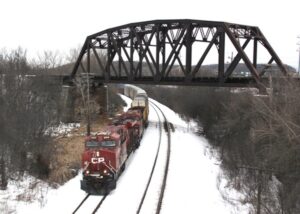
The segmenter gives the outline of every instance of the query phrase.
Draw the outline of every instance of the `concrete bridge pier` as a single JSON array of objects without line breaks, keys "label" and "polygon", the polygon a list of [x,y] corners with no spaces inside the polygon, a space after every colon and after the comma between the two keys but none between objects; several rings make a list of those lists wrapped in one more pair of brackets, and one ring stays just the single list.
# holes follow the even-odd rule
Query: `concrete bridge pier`
[{"label": "concrete bridge pier", "polygon": [[76,122],[75,119],[75,108],[76,92],[77,90],[75,86],[64,86],[62,87],[61,96],[61,110],[62,108],[61,117],[61,121],[64,123],[69,123]]}]

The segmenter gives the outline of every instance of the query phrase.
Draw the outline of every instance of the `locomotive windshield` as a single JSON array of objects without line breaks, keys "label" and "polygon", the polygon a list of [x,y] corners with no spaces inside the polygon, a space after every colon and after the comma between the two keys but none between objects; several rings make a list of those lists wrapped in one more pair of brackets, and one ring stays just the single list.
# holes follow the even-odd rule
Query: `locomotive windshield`
[{"label": "locomotive windshield", "polygon": [[95,148],[100,146],[100,143],[96,141],[90,141],[86,142],[86,147],[91,148]]},{"label": "locomotive windshield", "polygon": [[102,147],[114,147],[116,145],[115,141],[102,141],[101,144]]},{"label": "locomotive windshield", "polygon": [[87,142],[86,143],[86,147],[88,148],[92,148],[107,147],[112,147],[116,146],[116,145],[115,141],[104,141],[100,142],[96,141],[89,141]]}]

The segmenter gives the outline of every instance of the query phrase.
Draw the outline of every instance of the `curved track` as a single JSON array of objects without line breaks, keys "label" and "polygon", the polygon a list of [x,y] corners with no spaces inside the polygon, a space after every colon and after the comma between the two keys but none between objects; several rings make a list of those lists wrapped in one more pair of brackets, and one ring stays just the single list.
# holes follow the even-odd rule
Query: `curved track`
[{"label": "curved track", "polygon": [[151,182],[156,165],[158,157],[158,156],[160,149],[162,134],[162,130],[161,119],[157,110],[152,106],[155,111],[159,121],[159,142],[155,158],[153,164],[152,169],[149,176],[147,184],[142,197],[137,211],[136,214],[140,213],[140,211],[144,202],[147,192],[148,192],[149,186]]},{"label": "curved track", "polygon": [[149,102],[155,111],[158,117],[159,121],[159,127],[160,131],[159,142],[156,155],[153,164],[152,169],[149,176],[147,184],[140,202],[138,209],[136,213],[140,213],[142,207],[151,182],[156,165],[160,149],[162,134],[162,122],[159,114],[158,111],[160,111],[164,119],[164,126],[166,133],[167,131],[168,141],[167,154],[165,167],[164,172],[163,180],[161,185],[159,199],[158,204],[157,202],[156,214],[159,214],[160,212],[164,194],[167,180],[169,166],[171,149],[170,150],[171,142],[171,135],[170,137],[171,128],[169,122],[168,122],[166,117],[163,112],[159,107],[158,105],[151,101],[149,101]]},{"label": "curved track", "polygon": [[[166,158],[162,181],[160,189],[159,198],[156,209],[156,214],[159,214],[161,209],[163,199],[167,181],[171,149],[171,134],[170,136],[171,130],[171,126],[163,112],[159,107],[158,105],[151,101],[149,101],[150,104],[156,113],[159,123],[159,141],[156,153],[150,174],[144,191],[142,196],[137,210],[136,213],[140,213],[141,210],[148,192],[151,181],[156,167],[160,151],[163,131],[163,127],[167,133],[168,142]],[[75,214],[78,210],[82,209],[81,208],[89,198],[91,194],[87,194],[84,198],[79,204],[73,212],[73,214]],[[92,212],[93,214],[97,212],[103,203],[107,196],[108,195],[104,195],[100,200],[100,201]],[[163,122],[161,116],[161,114],[163,118]]]},{"label": "curved track", "polygon": [[161,109],[155,103],[151,102],[151,103],[157,107],[163,116],[164,118],[164,126],[167,132],[168,138],[168,142],[167,155],[165,168],[164,173],[163,181],[161,187],[160,195],[159,200],[157,205],[156,214],[159,214],[160,212],[163,199],[166,185],[167,179],[168,174],[169,166],[171,151],[171,137],[170,132],[171,134],[171,128],[169,123],[166,117]]}]

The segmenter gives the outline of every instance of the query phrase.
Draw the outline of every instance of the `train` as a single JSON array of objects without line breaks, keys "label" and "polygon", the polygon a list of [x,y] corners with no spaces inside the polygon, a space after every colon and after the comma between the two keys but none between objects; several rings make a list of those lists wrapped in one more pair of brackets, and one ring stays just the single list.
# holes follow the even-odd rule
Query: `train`
[{"label": "train", "polygon": [[126,84],[124,87],[124,95],[127,96],[132,99],[131,108],[134,109],[139,109],[142,111],[143,115],[143,119],[145,122],[145,127],[147,127],[148,123],[149,108],[149,104],[147,92],[142,89],[133,85]]},{"label": "train", "polygon": [[107,126],[102,130],[92,135],[86,137],[84,144],[86,145],[82,157],[82,179],[80,182],[81,189],[90,194],[104,195],[116,188],[118,178],[126,168],[126,161],[131,154],[139,147],[144,131],[147,126],[148,122],[149,106],[147,93],[143,90],[132,85],[124,85],[124,94],[132,99],[131,107],[127,111],[115,116]]}]

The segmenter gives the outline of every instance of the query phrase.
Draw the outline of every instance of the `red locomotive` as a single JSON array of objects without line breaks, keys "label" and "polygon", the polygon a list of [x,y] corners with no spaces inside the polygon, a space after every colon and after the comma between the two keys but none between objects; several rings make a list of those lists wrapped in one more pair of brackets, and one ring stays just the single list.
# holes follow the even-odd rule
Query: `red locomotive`
[{"label": "red locomotive", "polygon": [[111,190],[116,188],[116,182],[121,173],[124,171],[127,158],[135,149],[139,147],[142,136],[143,135],[144,127],[147,121],[144,121],[143,113],[143,109],[129,109],[127,112],[123,113],[112,120],[112,123],[102,132],[97,133],[96,135],[87,137],[85,143],[85,150],[82,156],[83,179],[81,181],[81,189],[92,194],[108,194]]}]

